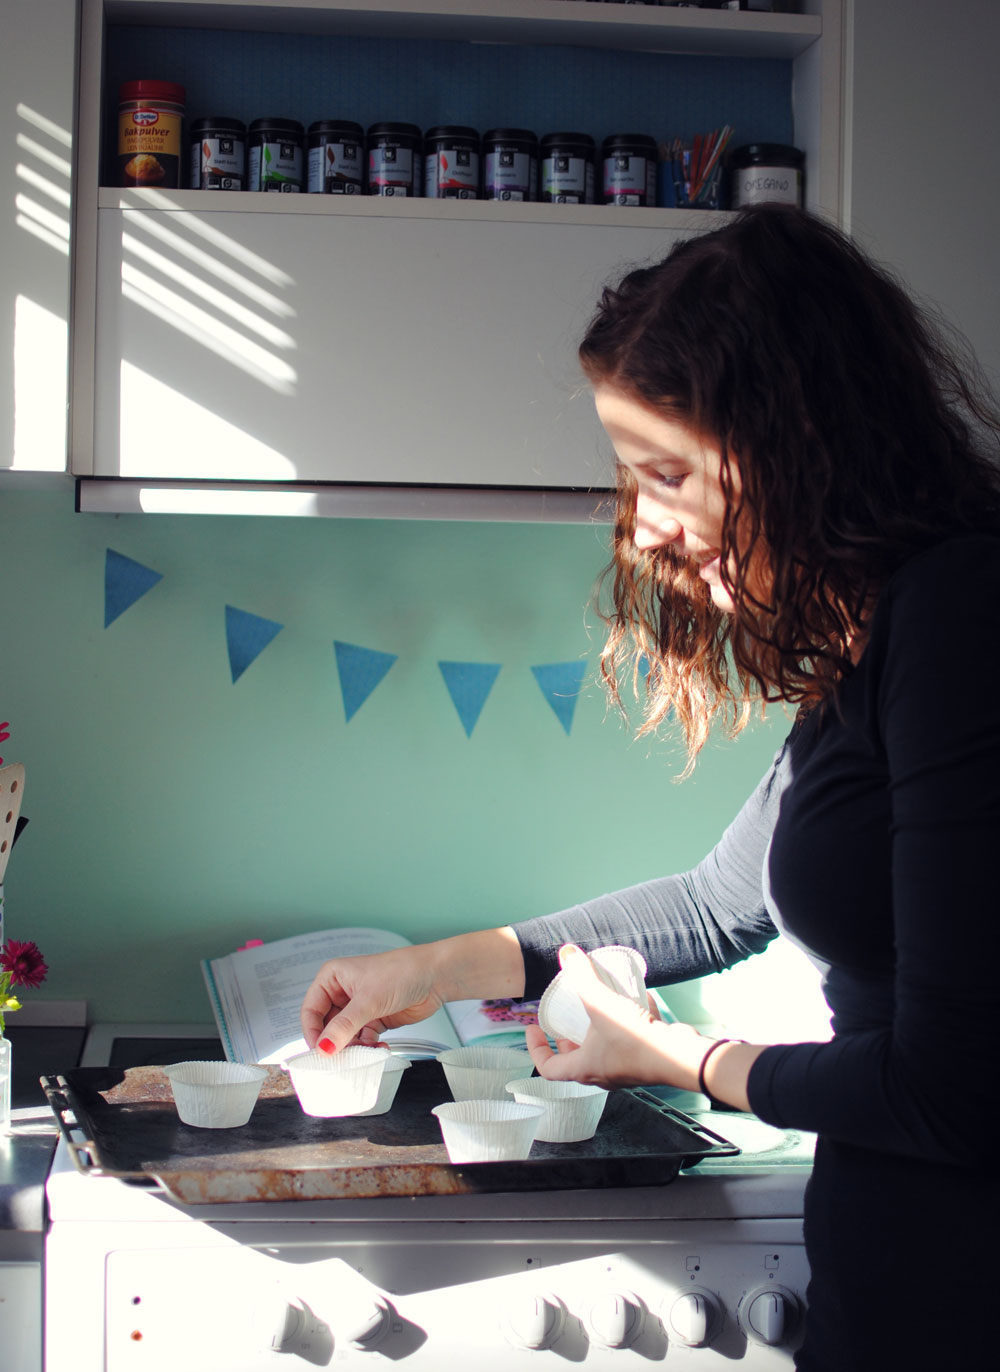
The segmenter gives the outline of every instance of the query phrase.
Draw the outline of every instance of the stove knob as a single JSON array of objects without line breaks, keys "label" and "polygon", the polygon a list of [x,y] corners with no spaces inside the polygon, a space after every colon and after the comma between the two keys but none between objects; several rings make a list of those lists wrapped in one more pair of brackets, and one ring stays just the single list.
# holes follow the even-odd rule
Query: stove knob
[{"label": "stove knob", "polygon": [[275,1352],[322,1356],[328,1361],[334,1350],[334,1339],[329,1327],[311,1311],[305,1302],[282,1300],[276,1310],[265,1302],[260,1314],[268,1330],[264,1341]]},{"label": "stove knob", "polygon": [[558,1338],[563,1326],[565,1309],[557,1296],[527,1295],[510,1305],[505,1313],[503,1324],[505,1335],[515,1347],[531,1350],[548,1349]]},{"label": "stove knob", "polygon": [[367,1301],[363,1300],[353,1307],[349,1318],[339,1325],[339,1332],[343,1340],[360,1349],[371,1349],[378,1346],[391,1328],[391,1314],[388,1305],[380,1300],[372,1299]]},{"label": "stove knob", "polygon": [[685,1346],[698,1347],[708,1345],[714,1337],[721,1320],[719,1303],[711,1293],[699,1288],[691,1288],[670,1303],[666,1313],[667,1332],[672,1339]]},{"label": "stove knob", "polygon": [[798,1317],[798,1301],[792,1293],[782,1287],[769,1287],[752,1290],[744,1296],[739,1305],[738,1318],[743,1331],[751,1342],[776,1347],[787,1341]]},{"label": "stove knob", "polygon": [[644,1323],[645,1309],[639,1297],[631,1293],[610,1292],[596,1300],[591,1309],[588,1321],[588,1327],[594,1342],[606,1349],[631,1347],[640,1336]]}]

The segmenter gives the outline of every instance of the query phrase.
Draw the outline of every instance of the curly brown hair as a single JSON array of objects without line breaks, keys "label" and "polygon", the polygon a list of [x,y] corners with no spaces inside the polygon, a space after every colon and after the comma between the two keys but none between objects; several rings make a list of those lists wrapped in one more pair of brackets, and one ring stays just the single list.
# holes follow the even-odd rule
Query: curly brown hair
[{"label": "curly brown hair", "polygon": [[[605,384],[711,437],[719,449],[726,508],[721,541],[721,576],[736,608],[730,615],[717,609],[696,570],[667,545],[648,552],[634,547],[636,490],[633,476],[619,464],[612,560],[600,581],[612,604],[598,604],[609,628],[600,671],[612,700],[622,709],[619,680],[646,681],[643,734],[655,729],[673,709],[688,744],[688,774],[716,719],[735,735],[748,723],[754,703],[779,700],[806,707],[829,701],[851,668],[851,644],[863,638],[880,589],[894,570],[917,551],[961,531],[1000,531],[1000,413],[966,344],[910,298],[893,276],[829,223],[794,207],[766,205],[744,210],[720,229],[677,243],[663,262],[631,271],[604,294],[580,347],[581,364],[592,385]],[[764,555],[768,591],[748,589],[748,564]]]}]

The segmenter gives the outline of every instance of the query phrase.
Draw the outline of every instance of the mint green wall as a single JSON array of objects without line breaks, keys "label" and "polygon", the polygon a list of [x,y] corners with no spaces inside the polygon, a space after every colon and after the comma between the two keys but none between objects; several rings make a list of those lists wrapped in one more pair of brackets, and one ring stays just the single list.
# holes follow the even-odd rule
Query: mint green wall
[{"label": "mint green wall", "polygon": [[[69,483],[39,491],[0,485],[0,718],[12,724],[0,754],[26,765],[24,812],[30,821],[12,856],[5,884],[9,935],[37,940],[52,970],[37,998],[87,998],[93,1019],[209,1019],[198,959],[225,953],[252,936],[267,939],[339,922],[387,924],[415,940],[536,914],[694,862],[717,837],[768,762],[785,726],[780,712],[733,744],[710,746],[692,780],[675,785],[681,755],[667,743],[633,743],[593,681],[601,630],[587,603],[605,557],[606,530],[582,526],[76,515]],[[347,724],[331,645],[336,638],[399,655],[393,669]],[[470,739],[464,732],[437,667],[438,659],[504,664]],[[104,552],[109,547],[162,573],[162,581],[105,630],[103,626]],[[538,689],[529,667],[588,655],[591,670],[568,738]],[[283,623],[281,634],[233,685],[223,628],[226,603]]]}]

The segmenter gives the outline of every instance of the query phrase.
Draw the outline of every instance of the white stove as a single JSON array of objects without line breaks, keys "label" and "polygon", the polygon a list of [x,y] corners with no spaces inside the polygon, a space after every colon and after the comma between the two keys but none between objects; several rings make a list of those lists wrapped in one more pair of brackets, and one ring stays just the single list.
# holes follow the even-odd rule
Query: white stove
[{"label": "white stove", "polygon": [[[705,1101],[695,1096],[678,1105],[744,1150],[739,1157],[709,1159],[660,1187],[185,1207],[153,1189],[79,1172],[61,1139],[48,1183],[46,1372],[177,1372],[243,1372],[316,1366],[373,1372],[392,1363],[409,1372],[508,1372],[511,1367],[550,1369],[584,1361],[591,1372],[624,1371],[668,1358],[674,1368],[722,1369],[736,1359],[747,1372],[789,1369],[801,1332],[807,1272],[802,1240],[803,1191],[810,1172],[813,1138],[773,1129],[751,1116],[697,1110]],[[164,1061],[162,1038],[178,1038],[176,1060],[187,1055],[193,1039],[203,1056],[215,1056],[212,1026],[128,1026],[92,1030],[80,1065]],[[125,1038],[151,1041],[159,1058],[144,1057],[144,1043],[122,1047]]]}]

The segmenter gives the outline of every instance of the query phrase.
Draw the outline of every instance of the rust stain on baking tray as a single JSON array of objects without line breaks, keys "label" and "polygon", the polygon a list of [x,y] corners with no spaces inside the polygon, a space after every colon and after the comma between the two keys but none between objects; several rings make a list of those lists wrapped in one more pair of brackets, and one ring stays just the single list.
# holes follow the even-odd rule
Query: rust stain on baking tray
[{"label": "rust stain on baking tray", "polygon": [[65,1074],[66,1091],[74,1116],[90,1141],[86,1161],[76,1157],[81,1170],[159,1185],[181,1204],[376,1198],[584,1188],[661,1185],[672,1180],[686,1160],[735,1149],[715,1143],[658,1110],[626,1091],[612,1091],[596,1136],[576,1144],[535,1143],[529,1160],[457,1166],[450,1164],[431,1107],[450,1097],[441,1066],[433,1061],[417,1061],[406,1072],[391,1111],[383,1115],[322,1119],[304,1115],[285,1072],[273,1066],[248,1124],[238,1129],[196,1129],[179,1122],[168,1080],[158,1066],[132,1069],[78,1068]]}]

